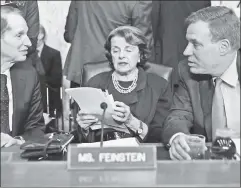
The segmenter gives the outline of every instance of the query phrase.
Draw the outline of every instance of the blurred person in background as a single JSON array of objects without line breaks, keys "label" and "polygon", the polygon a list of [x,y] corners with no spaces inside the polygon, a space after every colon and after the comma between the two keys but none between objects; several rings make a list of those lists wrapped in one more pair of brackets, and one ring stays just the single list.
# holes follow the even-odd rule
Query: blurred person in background
[{"label": "blurred person in background", "polygon": [[48,113],[52,118],[55,114],[56,109],[56,113],[57,117],[58,117],[62,115],[62,108],[61,93],[60,95],[62,84],[62,64],[60,51],[56,50],[57,49],[52,48],[46,44],[47,33],[43,25],[40,25],[39,36],[38,34],[37,51],[39,57],[40,57],[45,73],[44,75],[40,77],[41,89],[43,102],[44,112]]}]

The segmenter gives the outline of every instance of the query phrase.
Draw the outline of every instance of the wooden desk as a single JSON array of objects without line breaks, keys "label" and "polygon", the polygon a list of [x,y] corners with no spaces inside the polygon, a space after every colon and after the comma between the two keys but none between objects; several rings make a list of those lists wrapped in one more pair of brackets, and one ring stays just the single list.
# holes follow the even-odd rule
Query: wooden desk
[{"label": "wooden desk", "polygon": [[200,161],[174,161],[168,160],[168,153],[162,146],[158,146],[157,149],[159,159],[156,170],[133,170],[129,171],[125,170],[113,171],[68,171],[66,161],[40,161],[36,162],[24,160],[19,157],[20,151],[18,147],[7,148],[3,148],[1,152],[1,186],[6,187],[85,187],[89,186],[92,187],[96,186],[109,187],[117,186],[122,187],[150,187],[173,186],[194,187],[192,186],[204,187],[202,186],[240,187],[240,161],[198,160]]}]

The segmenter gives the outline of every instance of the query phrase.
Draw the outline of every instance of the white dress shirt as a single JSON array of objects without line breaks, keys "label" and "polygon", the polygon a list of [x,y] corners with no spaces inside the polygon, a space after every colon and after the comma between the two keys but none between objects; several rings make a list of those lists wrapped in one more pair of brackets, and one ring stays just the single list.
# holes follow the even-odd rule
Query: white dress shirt
[{"label": "white dress shirt", "polygon": [[12,130],[12,123],[13,107],[13,99],[12,88],[12,84],[11,80],[10,71],[8,68],[6,71],[1,74],[3,74],[7,76],[7,86],[9,97],[9,126],[11,132]]},{"label": "white dress shirt", "polygon": [[[228,68],[220,77],[223,81],[221,85],[221,89],[224,101],[224,104],[227,121],[227,127],[234,130],[235,132],[240,134],[240,84],[238,78],[238,74],[236,65],[237,57],[237,53],[231,65]],[[183,133],[180,132],[173,135],[170,140],[169,142],[170,146],[175,137]],[[215,79],[214,77],[213,80]]]},{"label": "white dress shirt", "polygon": [[44,43],[41,44],[41,45],[37,47],[38,56],[41,57],[41,55],[44,45]]},{"label": "white dress shirt", "polygon": [[240,133],[240,84],[238,78],[237,68],[236,66],[237,54],[236,57],[232,63],[226,71],[220,77],[223,81],[221,85],[221,89],[224,101],[224,104],[227,121],[227,127],[234,130],[236,132]]}]

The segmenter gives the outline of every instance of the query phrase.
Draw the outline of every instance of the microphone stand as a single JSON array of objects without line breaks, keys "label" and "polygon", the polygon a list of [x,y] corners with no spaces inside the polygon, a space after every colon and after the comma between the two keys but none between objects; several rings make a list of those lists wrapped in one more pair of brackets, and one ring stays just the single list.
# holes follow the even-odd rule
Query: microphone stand
[{"label": "microphone stand", "polygon": [[103,121],[105,117],[105,113],[108,106],[107,103],[103,102],[100,104],[101,109],[103,109],[103,111],[101,119],[101,136],[100,147],[103,147],[103,139],[104,129],[104,125]]}]

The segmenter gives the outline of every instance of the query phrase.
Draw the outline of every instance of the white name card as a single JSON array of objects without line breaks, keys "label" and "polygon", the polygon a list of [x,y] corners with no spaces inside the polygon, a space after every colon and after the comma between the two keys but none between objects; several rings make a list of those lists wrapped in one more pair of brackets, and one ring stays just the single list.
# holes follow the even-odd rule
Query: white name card
[{"label": "white name card", "polygon": [[154,146],[148,145],[136,147],[101,147],[103,148],[97,147],[79,147],[76,145],[69,145],[67,159],[67,166],[69,170],[91,170],[96,169],[94,170],[115,169],[156,169],[156,147]]}]

